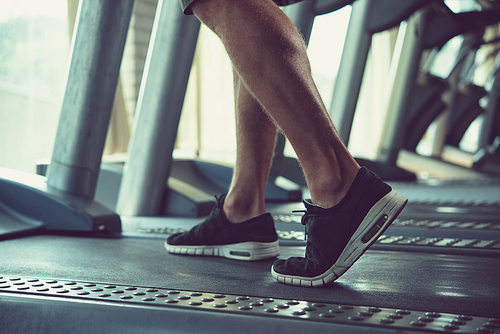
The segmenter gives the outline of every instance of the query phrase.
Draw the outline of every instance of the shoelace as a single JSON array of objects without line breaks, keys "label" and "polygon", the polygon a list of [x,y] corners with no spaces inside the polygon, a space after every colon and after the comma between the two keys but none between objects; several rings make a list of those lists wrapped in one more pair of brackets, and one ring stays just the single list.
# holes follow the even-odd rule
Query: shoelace
[{"label": "shoelace", "polygon": [[326,215],[328,214],[314,213],[308,213],[307,210],[293,210],[292,213],[303,213],[303,215],[301,218],[301,224],[305,226],[307,222],[307,220],[311,217],[321,217]]},{"label": "shoelace", "polygon": [[[303,215],[301,218],[301,224],[305,226],[307,224],[307,220],[311,217],[319,217],[324,216],[324,214],[312,213],[308,213],[307,210],[293,210],[292,213],[303,213]],[[307,239],[308,234],[306,228],[305,231],[305,236],[304,240],[308,240]]]},{"label": "shoelace", "polygon": [[[306,210],[292,210],[292,213],[303,213],[303,216],[301,218],[301,224],[305,226],[306,225],[306,221],[308,214]],[[307,232],[305,229],[304,240],[307,240],[307,236],[308,236]]]}]

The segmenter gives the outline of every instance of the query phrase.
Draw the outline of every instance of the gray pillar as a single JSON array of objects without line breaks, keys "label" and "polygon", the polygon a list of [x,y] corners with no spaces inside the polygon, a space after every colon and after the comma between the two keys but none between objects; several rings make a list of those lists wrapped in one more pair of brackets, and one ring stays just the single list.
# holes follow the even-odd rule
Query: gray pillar
[{"label": "gray pillar", "polygon": [[[284,11],[298,29],[302,35],[307,46],[309,44],[314,22],[316,16],[326,14],[337,10],[349,4],[353,0],[312,0],[308,1],[304,1],[285,7]],[[281,175],[303,186],[306,186],[302,171],[296,160],[284,157],[283,151],[287,140],[283,134],[278,133],[275,144],[273,160],[269,176],[269,180],[273,181],[277,177]]]},{"label": "gray pillar", "polygon": [[169,0],[160,0],[159,2],[146,62],[146,68],[141,85],[137,109],[132,132],[132,136],[129,148],[129,158],[125,165],[116,211],[121,214],[136,216],[145,216],[158,215],[160,211],[160,205],[167,183],[178,126],[199,31],[199,22],[194,16],[184,16],[177,1]]},{"label": "gray pillar", "polygon": [[303,1],[296,4],[284,7],[284,11],[298,29],[302,35],[305,41],[305,44],[308,45],[310,38],[314,21],[316,15],[315,8],[315,4],[316,0],[312,0],[308,1]]},{"label": "gray pillar", "polygon": [[399,32],[404,36],[398,36],[398,40],[402,37],[402,42],[397,45],[394,53],[391,71],[395,74],[393,78],[391,91],[383,135],[377,160],[395,165],[400,151],[405,124],[410,95],[417,73],[422,51],[422,38],[424,34],[425,14],[425,10],[418,10],[408,21],[407,26],[404,32]]},{"label": "gray pillar", "polygon": [[[285,7],[284,11],[294,24],[302,35],[306,45],[308,45],[310,38],[315,17],[316,16],[315,9],[316,0],[312,0],[310,1],[304,1]],[[269,180],[273,181],[283,173],[283,168],[286,163],[283,151],[286,144],[286,138],[280,131],[276,137],[273,160],[269,175]],[[295,161],[294,163],[297,167],[297,177],[290,178],[294,181],[303,179],[302,171]]]},{"label": "gray pillar", "polygon": [[335,11],[354,2],[354,0],[315,0],[315,9],[316,15],[320,15],[327,14],[331,12]]},{"label": "gray pillar", "polygon": [[94,196],[99,169],[118,79],[120,66],[134,0],[82,0],[78,11],[77,28],[74,35],[71,53],[71,60],[67,83],[47,181],[49,187],[71,194],[90,199]]},{"label": "gray pillar", "polygon": [[484,118],[482,126],[480,131],[478,147],[481,149],[487,149],[493,144],[495,140],[494,136],[495,130],[493,127],[499,117],[500,111],[499,101],[500,87],[500,56],[497,54],[494,65],[495,67],[495,71],[493,74],[494,80],[487,95],[488,101],[484,114]]},{"label": "gray pillar", "polygon": [[353,3],[351,15],[349,23],[337,78],[330,108],[333,121],[341,137],[347,146],[350,134],[365,67],[368,54],[371,44],[371,34],[368,28],[370,21],[369,17],[371,13],[372,0],[358,0]]}]

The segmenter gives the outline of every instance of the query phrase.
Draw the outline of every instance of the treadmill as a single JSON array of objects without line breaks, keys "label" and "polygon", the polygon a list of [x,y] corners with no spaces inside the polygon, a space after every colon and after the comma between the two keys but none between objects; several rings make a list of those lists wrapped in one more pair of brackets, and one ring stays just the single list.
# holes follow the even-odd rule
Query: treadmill
[{"label": "treadmill", "polygon": [[[3,333],[103,333],[172,332],[213,333],[229,332],[298,333],[319,331],[345,333],[500,333],[500,291],[497,283],[500,272],[500,258],[496,244],[476,248],[472,245],[419,244],[426,238],[417,232],[411,242],[387,242],[399,233],[385,235],[336,282],[321,288],[304,288],[280,284],[268,273],[273,261],[244,262],[221,258],[207,258],[168,255],[162,247],[166,234],[189,228],[199,221],[199,217],[150,214],[117,212],[96,200],[104,135],[110,110],[127,28],[133,2],[129,0],[114,2],[101,0],[96,3],[80,2],[78,32],[74,41],[72,62],[56,144],[47,177],[5,170],[0,171],[0,230],[3,234],[0,249],[2,253],[0,279],[0,328]],[[154,31],[157,39],[172,42],[170,61],[177,65],[175,54],[190,54],[191,43],[179,43],[188,34],[195,42],[198,26],[196,21],[181,14],[176,0],[159,1]],[[281,257],[303,256],[304,248],[298,217],[286,213],[298,203],[272,203],[269,208],[275,217],[280,236]],[[365,12],[382,4],[382,0],[358,0],[353,3],[352,13]],[[82,123],[89,128],[91,123],[103,132],[90,144]],[[488,182],[478,193],[483,195],[488,188],[498,200],[499,186]],[[446,186],[426,184],[423,191],[437,195],[437,188],[446,190]],[[154,42],[148,55],[150,67],[154,61]],[[184,56],[183,66],[174,66],[177,72],[192,61]],[[322,9],[327,1],[307,1]],[[407,231],[414,228],[396,224],[393,228]],[[80,65],[84,58],[93,65],[84,69]],[[429,4],[416,11],[410,19],[429,8]],[[142,201],[146,207],[154,197],[146,197]],[[423,189],[419,183],[411,182],[416,191]],[[455,201],[456,189],[446,193]],[[169,22],[168,28],[158,29],[162,22]],[[175,89],[182,89],[177,76]],[[119,38],[105,38],[114,32]],[[86,122],[70,122],[77,118]],[[497,236],[492,232],[483,237]],[[468,191],[467,196],[477,195]]]}]

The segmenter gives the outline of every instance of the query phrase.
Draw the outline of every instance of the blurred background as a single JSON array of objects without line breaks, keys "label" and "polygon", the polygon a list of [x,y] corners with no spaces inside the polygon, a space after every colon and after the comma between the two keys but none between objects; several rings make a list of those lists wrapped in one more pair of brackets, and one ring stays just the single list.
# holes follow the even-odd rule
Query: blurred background
[{"label": "blurred background", "polygon": [[[65,87],[73,28],[78,7],[78,0],[4,0],[0,6],[0,166],[34,173],[37,160],[50,159]],[[208,160],[232,164],[235,156],[235,139],[231,65],[219,41],[208,29],[202,27],[188,86],[174,156],[190,158],[199,157]],[[156,8],[158,0],[136,0],[128,34],[112,118],[104,152],[104,157],[122,157],[126,154]],[[388,97],[387,83],[398,27],[374,35],[348,148],[356,157],[375,158],[380,143]],[[351,9],[348,7],[316,18],[308,50],[315,79],[325,102],[329,106],[333,92]],[[450,40],[440,54],[441,58],[434,61],[434,74],[443,77],[448,75],[461,43],[460,36]],[[478,118],[471,126],[461,144],[462,150],[473,152],[477,151],[477,135],[482,118]],[[431,125],[417,149],[418,154],[432,155],[431,142],[435,126]],[[449,1],[450,6],[465,7],[470,1]],[[285,153],[293,157],[294,151],[288,146]]]}]

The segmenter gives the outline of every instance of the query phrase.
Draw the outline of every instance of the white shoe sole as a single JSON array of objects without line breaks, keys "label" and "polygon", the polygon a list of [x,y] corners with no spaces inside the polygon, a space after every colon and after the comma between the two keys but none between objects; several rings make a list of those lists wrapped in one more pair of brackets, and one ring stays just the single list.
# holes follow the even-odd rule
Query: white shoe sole
[{"label": "white shoe sole", "polygon": [[376,203],[367,214],[349,241],[334,265],[322,274],[314,277],[308,277],[287,275],[276,273],[272,267],[271,272],[273,277],[282,283],[300,286],[315,287],[327,284],[337,279],[351,267],[354,263],[380,236],[392,223],[404,208],[407,202],[406,198],[395,191],[396,190],[392,190]]},{"label": "white shoe sole", "polygon": [[255,261],[275,257],[279,255],[279,245],[278,240],[270,243],[250,242],[246,242],[227,245],[205,246],[204,245],[198,246],[170,245],[165,241],[165,247],[168,252],[174,254],[201,256],[208,256],[223,257],[231,259],[247,261]]}]

